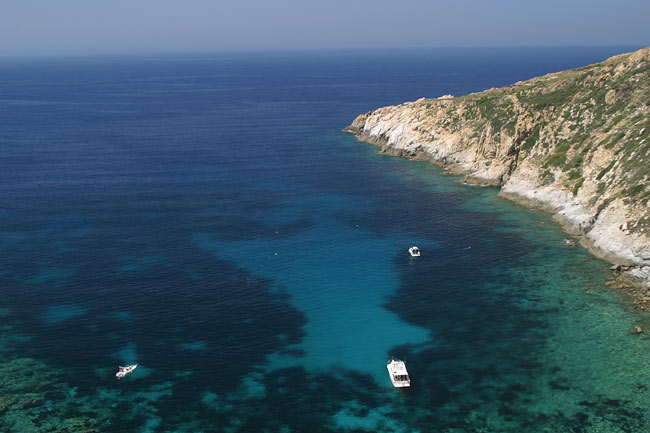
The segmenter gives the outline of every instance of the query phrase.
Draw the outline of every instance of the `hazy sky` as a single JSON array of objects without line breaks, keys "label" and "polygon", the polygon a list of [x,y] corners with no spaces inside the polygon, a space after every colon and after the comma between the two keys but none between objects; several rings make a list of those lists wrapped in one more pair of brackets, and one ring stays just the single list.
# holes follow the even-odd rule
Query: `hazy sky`
[{"label": "hazy sky", "polygon": [[519,45],[650,45],[650,0],[317,0],[0,0],[0,56],[33,55],[60,55],[101,53],[246,51],[296,49]]}]

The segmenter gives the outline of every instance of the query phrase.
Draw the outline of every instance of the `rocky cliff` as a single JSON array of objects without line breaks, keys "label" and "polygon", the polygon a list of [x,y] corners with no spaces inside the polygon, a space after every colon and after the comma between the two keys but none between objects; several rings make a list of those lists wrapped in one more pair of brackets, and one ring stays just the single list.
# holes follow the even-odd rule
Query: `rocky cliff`
[{"label": "rocky cliff", "polygon": [[539,77],[505,87],[459,97],[445,96],[435,99],[424,99],[379,109],[359,116],[347,129],[357,134],[360,139],[382,146],[382,152],[420,159],[428,159],[456,173],[463,173],[467,182],[501,186],[501,195],[524,204],[551,212],[596,255],[617,264],[631,265],[630,275],[650,287],[650,159],[650,47],[636,52],[613,57],[601,63]]}]

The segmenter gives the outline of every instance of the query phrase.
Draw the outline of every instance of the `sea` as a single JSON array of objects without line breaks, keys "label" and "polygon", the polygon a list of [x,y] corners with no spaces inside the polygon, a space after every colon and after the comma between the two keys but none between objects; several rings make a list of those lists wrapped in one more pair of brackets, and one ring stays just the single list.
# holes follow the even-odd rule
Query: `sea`
[{"label": "sea", "polygon": [[[0,432],[256,432],[633,433],[650,432],[650,336],[631,332],[636,325],[650,330],[650,316],[635,309],[632,299],[607,286],[610,265],[565,242],[568,237],[548,214],[522,208],[498,196],[498,189],[465,185],[429,163],[378,155],[378,148],[342,131],[357,115],[387,105],[448,94],[462,95],[596,62],[637,47],[552,47],[544,48],[460,48],[21,58],[0,58]],[[391,356],[406,361],[412,387],[395,389],[385,367]],[[119,381],[115,376],[119,365],[139,364],[134,373]],[[423,256],[411,259],[408,248],[418,245]]]}]

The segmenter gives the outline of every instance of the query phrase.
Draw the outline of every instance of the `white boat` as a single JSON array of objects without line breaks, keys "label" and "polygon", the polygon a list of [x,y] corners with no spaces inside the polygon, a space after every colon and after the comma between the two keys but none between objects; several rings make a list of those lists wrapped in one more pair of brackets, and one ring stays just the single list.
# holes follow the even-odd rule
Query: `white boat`
[{"label": "white boat", "polygon": [[411,246],[413,247],[409,248],[409,252],[412,257],[420,257],[420,251],[418,247],[416,246]]},{"label": "white boat", "polygon": [[392,383],[394,387],[410,387],[410,379],[404,361],[395,359],[391,359],[387,364],[387,368]]},{"label": "white boat", "polygon": [[138,364],[133,364],[135,365],[119,366],[119,370],[116,374],[117,379],[123,378],[131,373],[137,368]]}]

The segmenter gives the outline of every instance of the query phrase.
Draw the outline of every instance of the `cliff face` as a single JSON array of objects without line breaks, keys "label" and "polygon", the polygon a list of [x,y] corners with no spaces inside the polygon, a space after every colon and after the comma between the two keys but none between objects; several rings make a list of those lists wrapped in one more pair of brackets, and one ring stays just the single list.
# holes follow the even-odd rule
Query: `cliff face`
[{"label": "cliff face", "polygon": [[501,186],[501,195],[519,202],[551,212],[595,254],[612,262],[635,266],[631,274],[650,285],[650,131],[650,47],[636,52],[613,57],[601,63],[532,79],[505,87],[459,97],[446,96],[436,99],[425,99],[379,109],[359,116],[347,129],[357,134],[360,139],[380,145],[383,152],[419,159],[428,159],[457,173],[463,173],[467,182]]}]

